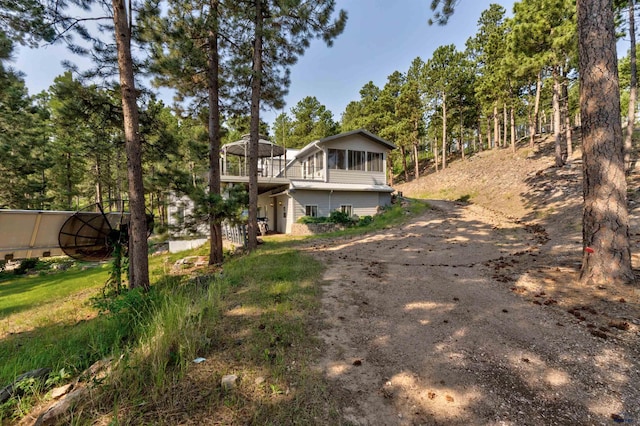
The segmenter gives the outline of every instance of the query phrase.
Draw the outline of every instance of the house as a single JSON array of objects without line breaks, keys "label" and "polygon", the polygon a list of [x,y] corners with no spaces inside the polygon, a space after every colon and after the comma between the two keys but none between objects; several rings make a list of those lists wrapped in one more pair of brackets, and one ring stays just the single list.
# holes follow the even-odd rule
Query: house
[{"label": "house", "polygon": [[364,216],[376,214],[379,207],[390,204],[393,189],[387,185],[386,176],[387,156],[394,145],[364,130],[357,130],[328,137],[311,143],[304,147],[286,167],[287,185],[260,193],[258,200],[259,211],[267,218],[271,229],[281,233],[291,233],[292,225],[302,216],[329,216],[332,211],[340,210],[350,215]]},{"label": "house", "polygon": [[[270,230],[280,233],[291,233],[294,223],[303,216],[328,217],[333,210],[340,210],[351,216],[375,215],[380,207],[390,204],[393,190],[387,183],[386,174],[387,159],[390,151],[396,148],[393,144],[363,129],[343,133],[312,142],[300,150],[291,151],[261,138],[259,142],[258,191],[258,217],[267,218]],[[248,136],[242,140],[222,146],[221,171],[221,182],[226,185],[248,184]],[[186,203],[180,203],[181,207],[173,206],[168,215],[174,222]]]}]

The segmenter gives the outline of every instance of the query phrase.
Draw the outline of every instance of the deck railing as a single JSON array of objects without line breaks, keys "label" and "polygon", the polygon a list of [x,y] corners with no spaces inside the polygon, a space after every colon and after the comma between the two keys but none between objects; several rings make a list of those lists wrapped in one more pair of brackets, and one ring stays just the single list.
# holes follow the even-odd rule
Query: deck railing
[{"label": "deck railing", "polygon": [[[269,178],[295,179],[318,180],[323,180],[324,176],[324,171],[314,171],[306,170],[302,165],[293,165],[286,168],[282,167],[278,164],[269,164],[269,161],[258,165],[258,177]],[[228,162],[226,164],[221,162],[221,175],[229,177],[246,177],[249,175],[248,170],[248,165],[242,162]]]}]

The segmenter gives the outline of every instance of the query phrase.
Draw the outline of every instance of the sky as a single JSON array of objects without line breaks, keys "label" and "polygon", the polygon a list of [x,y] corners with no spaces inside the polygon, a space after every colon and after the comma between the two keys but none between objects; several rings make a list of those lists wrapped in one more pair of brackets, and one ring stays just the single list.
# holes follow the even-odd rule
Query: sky
[{"label": "sky", "polygon": [[[336,38],[332,47],[328,47],[320,40],[313,41],[305,53],[291,69],[291,82],[284,111],[264,110],[261,119],[271,124],[278,114],[288,111],[306,96],[314,96],[333,113],[334,120],[339,121],[348,103],[360,98],[359,91],[370,80],[379,87],[383,87],[388,76],[395,71],[406,72],[414,58],[419,57],[425,62],[439,46],[453,44],[460,50],[464,49],[465,41],[477,32],[477,22],[481,12],[489,7],[490,3],[500,3],[507,11],[507,16],[511,15],[514,0],[462,0],[446,26],[428,25],[428,19],[433,15],[429,8],[430,0],[337,0],[336,10],[343,9],[348,12],[348,20],[344,32]],[[83,61],[72,55],[62,46],[54,45],[36,49],[18,48],[12,66],[25,74],[25,80],[31,95],[47,89],[64,70],[60,62],[64,59],[70,59],[83,68]],[[164,103],[172,104],[170,96]]]}]

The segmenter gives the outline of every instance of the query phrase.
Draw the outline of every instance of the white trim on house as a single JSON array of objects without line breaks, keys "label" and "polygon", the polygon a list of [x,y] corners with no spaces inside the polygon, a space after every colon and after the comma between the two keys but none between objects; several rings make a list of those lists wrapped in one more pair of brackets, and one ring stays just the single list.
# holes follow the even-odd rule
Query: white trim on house
[{"label": "white trim on house", "polygon": [[289,191],[292,192],[297,189],[304,190],[314,190],[325,191],[329,190],[338,191],[354,191],[377,192],[394,192],[394,189],[388,185],[364,184],[356,184],[336,183],[313,181],[309,181],[291,180],[291,187]]}]

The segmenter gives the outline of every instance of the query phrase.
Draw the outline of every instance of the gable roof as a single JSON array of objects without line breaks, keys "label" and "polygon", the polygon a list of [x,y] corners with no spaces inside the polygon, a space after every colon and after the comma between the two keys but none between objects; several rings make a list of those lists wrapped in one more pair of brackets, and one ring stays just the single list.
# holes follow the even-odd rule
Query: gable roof
[{"label": "gable roof", "polygon": [[359,129],[351,131],[342,133],[324,138],[310,143],[303,147],[297,157],[304,156],[310,150],[314,148],[318,148],[325,143],[346,137],[354,135],[360,135],[374,142],[379,144],[388,149],[392,150],[398,148],[393,143],[389,142],[370,132],[364,129]]}]

